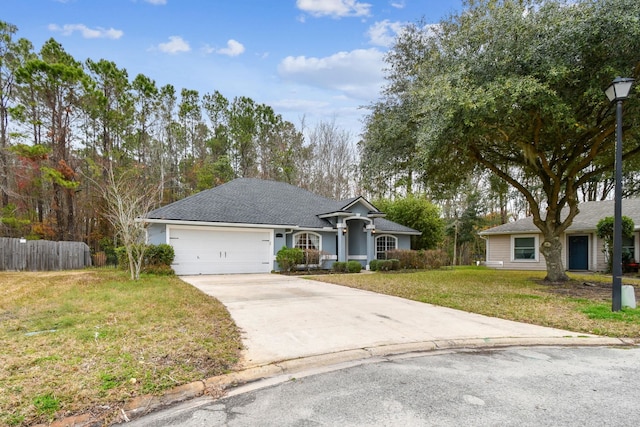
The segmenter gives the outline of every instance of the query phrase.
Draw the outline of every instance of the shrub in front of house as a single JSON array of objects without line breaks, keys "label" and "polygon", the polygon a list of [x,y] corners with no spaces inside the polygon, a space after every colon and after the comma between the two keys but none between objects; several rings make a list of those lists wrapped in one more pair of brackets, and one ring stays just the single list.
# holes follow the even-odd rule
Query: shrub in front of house
[{"label": "shrub in front of house", "polygon": [[385,265],[385,271],[401,269],[438,269],[448,264],[448,257],[445,251],[439,250],[423,250],[417,251],[411,250],[400,249],[396,250],[390,250],[386,252],[388,260],[397,260],[397,267],[392,265]]},{"label": "shrub in front of house", "polygon": [[304,265],[306,270],[319,269],[321,260],[321,255],[322,255],[320,251],[316,249],[303,249],[304,255],[303,257],[304,261]]},{"label": "shrub in front of house", "polygon": [[438,269],[446,265],[450,264],[449,256],[445,251],[441,250],[425,250],[421,251],[424,264],[423,268],[430,269]]},{"label": "shrub in front of house", "polygon": [[[175,256],[174,248],[170,245],[166,244],[162,244],[156,245],[150,244],[144,246],[144,259],[141,272],[159,275],[174,275],[175,273],[171,267]],[[119,247],[114,249],[117,257],[118,267],[125,270],[129,268],[129,263],[125,247]],[[134,250],[142,250],[142,245],[134,247]]]},{"label": "shrub in front of house", "polygon": [[302,249],[296,248],[288,248],[284,245],[278,252],[276,256],[276,261],[277,261],[281,271],[287,272],[291,272],[295,270],[297,266],[304,263],[305,259],[305,253]]},{"label": "shrub in front of house", "polygon": [[158,265],[171,266],[175,258],[175,253],[174,249],[171,245],[167,244],[161,244],[157,245],[147,245],[145,253],[145,265]]},{"label": "shrub in front of house", "polygon": [[171,267],[171,265],[175,258],[175,252],[173,247],[168,244],[160,244],[158,245],[147,245],[145,252],[145,259],[142,271],[148,273],[159,275],[174,275],[175,273]]},{"label": "shrub in front of house", "polygon": [[361,271],[362,267],[361,263],[357,261],[348,261],[346,266],[348,274],[349,273],[358,273]]},{"label": "shrub in front of house", "polygon": [[337,273],[346,273],[347,271],[347,263],[345,262],[338,261],[333,263],[332,270]]},{"label": "shrub in front of house", "polygon": [[374,259],[369,262],[369,267],[371,271],[378,271],[381,260]]},{"label": "shrub in front of house", "polygon": [[395,259],[389,259],[385,260],[380,260],[378,264],[378,271],[390,271],[397,270],[400,268],[400,264],[399,260]]},{"label": "shrub in front of house", "polygon": [[424,264],[423,260],[419,251],[403,249],[398,249],[394,250],[389,250],[386,254],[388,259],[393,259],[398,260],[399,264],[399,269],[420,269],[424,268]]}]

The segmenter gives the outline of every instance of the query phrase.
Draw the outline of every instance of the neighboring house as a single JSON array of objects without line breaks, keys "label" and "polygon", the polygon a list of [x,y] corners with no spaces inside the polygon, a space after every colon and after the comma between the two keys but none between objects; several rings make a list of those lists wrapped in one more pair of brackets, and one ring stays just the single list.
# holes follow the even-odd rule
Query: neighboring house
[{"label": "neighboring house", "polygon": [[147,241],[153,244],[168,243],[174,247],[175,257],[173,268],[178,275],[268,272],[279,269],[274,257],[283,246],[318,250],[322,253],[320,268],[330,268],[335,261],[357,260],[366,267],[371,260],[383,257],[388,249],[410,249],[410,236],[421,233],[383,218],[384,214],[361,196],[341,201],[335,201],[285,183],[255,179],[241,178],[191,196],[150,212],[143,219],[147,224]]},{"label": "neighboring house", "polygon": [[[546,263],[544,257],[539,251],[542,235],[539,229],[534,225],[531,216],[523,219],[486,230],[478,234],[486,240],[486,264],[491,267],[508,269],[529,270],[546,270]],[[562,260],[567,270],[582,271],[607,271],[607,264],[603,250],[603,241],[597,237],[596,232],[597,225],[600,220],[614,215],[614,201],[603,201],[587,202],[579,204],[579,213],[574,219],[572,224],[561,237],[563,245]],[[632,219],[635,226],[634,236],[630,238],[623,238],[622,249],[629,252],[634,260],[638,261],[640,242],[640,199],[628,199],[622,201],[622,215]]]}]

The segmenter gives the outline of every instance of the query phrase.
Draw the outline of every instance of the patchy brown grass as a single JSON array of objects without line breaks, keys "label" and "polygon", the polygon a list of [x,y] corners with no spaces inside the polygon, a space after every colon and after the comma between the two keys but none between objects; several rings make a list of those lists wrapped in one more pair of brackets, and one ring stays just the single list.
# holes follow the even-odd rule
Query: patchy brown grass
[{"label": "patchy brown grass", "polygon": [[110,270],[88,270],[68,272],[29,273],[0,272],[0,425],[18,426],[50,421],[75,414],[91,412],[109,421],[129,399],[142,394],[157,394],[178,385],[228,372],[237,363],[241,343],[238,330],[223,305],[174,277],[147,276],[136,282],[129,281],[127,273]]},{"label": "patchy brown grass", "polygon": [[[611,313],[611,276],[570,274],[571,282],[561,284],[547,284],[543,282],[544,272],[494,270],[481,267],[457,267],[447,269],[413,272],[396,272],[367,274],[318,276],[316,280],[357,288],[505,319],[574,331],[617,337],[640,339],[640,309],[624,308],[621,312]],[[636,300],[640,302],[640,279],[624,277],[624,284],[636,285]]]}]

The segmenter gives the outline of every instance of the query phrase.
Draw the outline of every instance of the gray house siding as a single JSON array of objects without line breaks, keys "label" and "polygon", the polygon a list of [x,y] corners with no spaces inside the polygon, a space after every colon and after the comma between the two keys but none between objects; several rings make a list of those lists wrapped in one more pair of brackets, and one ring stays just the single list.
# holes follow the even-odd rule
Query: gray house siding
[{"label": "gray house siding", "polygon": [[147,242],[154,245],[165,244],[167,243],[166,232],[166,224],[150,224],[147,228]]},{"label": "gray house siding", "polygon": [[362,230],[366,224],[364,220],[351,220],[349,224],[347,236],[348,238],[348,260],[352,260],[359,261],[365,265],[367,264],[367,233]]},{"label": "gray house siding", "polygon": [[398,241],[398,249],[411,249],[411,241],[410,236],[406,235],[397,235]]}]

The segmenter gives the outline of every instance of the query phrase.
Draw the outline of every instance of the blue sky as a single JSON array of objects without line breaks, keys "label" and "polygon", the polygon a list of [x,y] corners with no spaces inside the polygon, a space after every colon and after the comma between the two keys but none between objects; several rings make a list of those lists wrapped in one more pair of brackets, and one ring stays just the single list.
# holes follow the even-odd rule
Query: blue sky
[{"label": "blue sky", "polygon": [[287,120],[299,126],[302,116],[309,127],[321,120],[331,120],[357,138],[365,112],[362,107],[377,99],[383,80],[383,56],[402,24],[424,18],[430,24],[462,9],[462,0],[2,0],[0,19],[18,26],[18,36],[30,39],[37,51],[48,38],[53,37],[78,60],[109,60],[126,69],[131,80],[141,72],[157,82],[158,86],[173,84],[178,91],[183,88],[198,90],[201,95],[218,90],[226,97],[247,96],[257,102],[270,105]]}]

